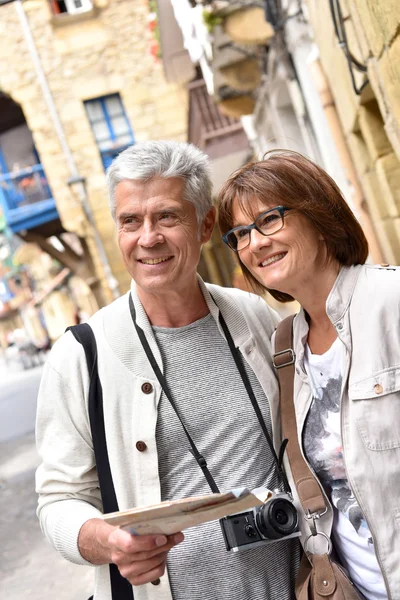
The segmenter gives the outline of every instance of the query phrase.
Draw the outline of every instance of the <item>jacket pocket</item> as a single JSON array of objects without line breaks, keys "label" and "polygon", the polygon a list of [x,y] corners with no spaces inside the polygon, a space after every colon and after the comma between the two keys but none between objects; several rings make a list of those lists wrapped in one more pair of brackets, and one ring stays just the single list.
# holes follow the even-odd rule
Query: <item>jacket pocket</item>
[{"label": "jacket pocket", "polygon": [[382,451],[400,448],[400,367],[396,366],[379,372],[364,380],[349,385],[349,400],[358,403],[354,408],[358,431],[366,448],[373,451]]}]

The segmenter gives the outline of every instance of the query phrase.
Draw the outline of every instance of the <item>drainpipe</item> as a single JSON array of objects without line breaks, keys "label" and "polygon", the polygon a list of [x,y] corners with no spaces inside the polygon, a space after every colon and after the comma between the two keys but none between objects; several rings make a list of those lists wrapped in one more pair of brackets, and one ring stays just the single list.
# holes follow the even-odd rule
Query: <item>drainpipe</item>
[{"label": "drainpipe", "polygon": [[309,70],[312,79],[318,92],[327,121],[342,164],[346,175],[354,191],[353,199],[355,208],[369,245],[370,257],[374,263],[383,263],[384,259],[382,251],[374,229],[370,215],[367,208],[366,202],[351,155],[348,148],[342,126],[338,115],[333,97],[326,77],[318,58],[309,64]]},{"label": "drainpipe", "polygon": [[95,244],[104,272],[109,287],[112,293],[114,300],[120,296],[117,281],[113,275],[100,237],[93,217],[84,183],[84,178],[80,175],[71,151],[65,136],[64,130],[57,111],[41,62],[30,28],[28,20],[22,5],[22,0],[15,0],[15,7],[27,45],[31,55],[42,91],[45,100],[59,141],[70,171],[70,177],[67,183],[75,185],[86,217],[93,231]]}]

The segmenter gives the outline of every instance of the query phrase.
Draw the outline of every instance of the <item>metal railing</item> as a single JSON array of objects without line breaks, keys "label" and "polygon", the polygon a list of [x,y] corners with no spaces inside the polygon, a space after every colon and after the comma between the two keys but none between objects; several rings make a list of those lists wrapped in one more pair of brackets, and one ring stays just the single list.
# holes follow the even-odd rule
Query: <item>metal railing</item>
[{"label": "metal railing", "polygon": [[223,115],[220,111],[217,105],[209,95],[204,80],[200,79],[188,84],[188,88],[190,96],[191,109],[193,110],[193,120],[189,119],[189,140],[203,149],[208,142],[217,138],[225,137],[242,130],[242,125],[240,120]]}]

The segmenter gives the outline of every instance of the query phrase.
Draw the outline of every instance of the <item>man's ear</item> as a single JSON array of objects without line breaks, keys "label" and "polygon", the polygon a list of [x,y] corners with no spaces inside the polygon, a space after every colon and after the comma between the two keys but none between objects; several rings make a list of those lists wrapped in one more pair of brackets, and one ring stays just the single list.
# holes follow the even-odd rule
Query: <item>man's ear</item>
[{"label": "man's ear", "polygon": [[216,210],[213,205],[207,213],[201,225],[200,236],[200,240],[203,245],[210,240],[215,225],[216,217]]}]

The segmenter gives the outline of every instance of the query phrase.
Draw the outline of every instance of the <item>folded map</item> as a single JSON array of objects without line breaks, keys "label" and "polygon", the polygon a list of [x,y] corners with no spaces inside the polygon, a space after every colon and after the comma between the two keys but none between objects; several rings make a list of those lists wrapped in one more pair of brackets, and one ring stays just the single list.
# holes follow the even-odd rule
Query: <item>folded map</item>
[{"label": "folded map", "polygon": [[116,512],[103,515],[103,519],[109,524],[118,526],[134,535],[164,534],[169,535],[200,524],[206,522],[244,511],[267,502],[272,496],[271,492],[263,487],[250,491],[246,488],[238,488],[225,493],[219,493],[164,502],[150,506],[135,508],[125,511]]}]

